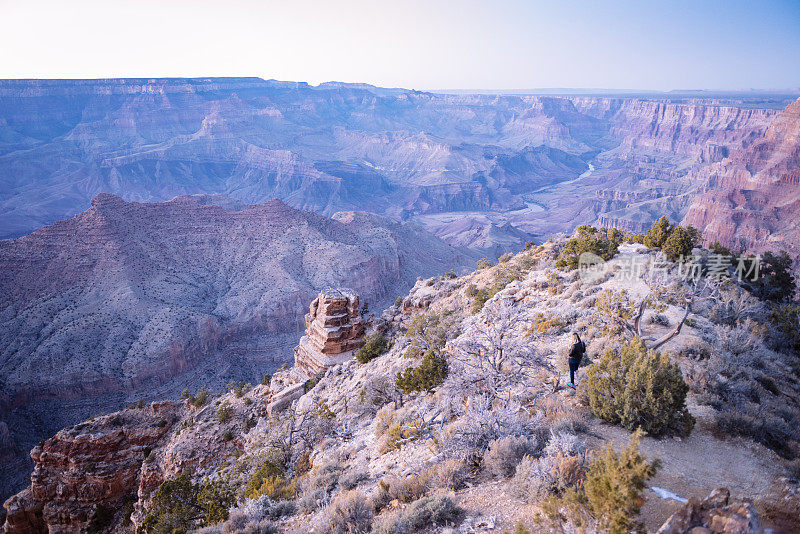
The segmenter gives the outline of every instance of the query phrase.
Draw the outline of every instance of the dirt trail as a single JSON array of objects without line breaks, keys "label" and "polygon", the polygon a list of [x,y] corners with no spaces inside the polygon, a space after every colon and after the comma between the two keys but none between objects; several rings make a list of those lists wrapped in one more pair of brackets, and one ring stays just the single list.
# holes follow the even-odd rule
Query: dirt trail
[{"label": "dirt trail", "polygon": [[[784,478],[784,470],[774,453],[759,445],[742,439],[719,440],[711,434],[709,422],[710,416],[706,407],[692,407],[692,411],[698,421],[694,430],[688,438],[681,439],[669,438],[656,439],[645,437],[641,443],[641,449],[648,458],[660,458],[661,467],[655,477],[649,481],[647,485],[666,489],[683,498],[696,497],[702,499],[718,486],[730,488],[732,498],[740,498],[753,501],[760,513],[764,512],[763,504],[785,502],[789,490]],[[642,517],[649,533],[655,531],[681,504],[673,500],[660,499],[652,490],[646,490],[646,503],[642,511]],[[627,444],[630,433],[621,428],[595,422],[590,430],[593,436],[586,441],[592,448],[603,446],[604,442],[613,441],[616,448]]]}]

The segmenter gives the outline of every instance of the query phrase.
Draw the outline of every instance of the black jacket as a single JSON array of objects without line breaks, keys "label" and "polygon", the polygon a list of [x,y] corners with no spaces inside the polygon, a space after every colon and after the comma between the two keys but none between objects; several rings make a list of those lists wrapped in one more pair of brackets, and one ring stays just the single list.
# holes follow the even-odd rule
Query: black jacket
[{"label": "black jacket", "polygon": [[579,362],[586,351],[585,345],[582,341],[578,341],[571,346],[569,353],[569,359],[574,360]]}]

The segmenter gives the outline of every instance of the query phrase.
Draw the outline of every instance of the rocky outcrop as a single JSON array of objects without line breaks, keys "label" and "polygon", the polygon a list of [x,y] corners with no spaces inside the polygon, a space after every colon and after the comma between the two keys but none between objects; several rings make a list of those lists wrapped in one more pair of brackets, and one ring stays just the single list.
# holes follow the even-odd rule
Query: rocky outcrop
[{"label": "rocky outcrop", "polygon": [[758,514],[751,503],[744,501],[730,502],[730,491],[726,488],[718,488],[702,501],[692,498],[679,511],[672,515],[658,531],[658,534],[761,534],[763,530]]},{"label": "rocky outcrop", "polygon": [[360,314],[359,298],[352,290],[328,288],[322,291],[317,298],[312,301],[309,313],[305,315],[306,331],[294,353],[295,367],[310,377],[314,376],[353,357],[354,351],[362,345],[365,328],[365,323]]},{"label": "rocky outcrop", "polygon": [[103,514],[121,509],[121,499],[136,492],[141,466],[155,445],[177,419],[178,407],[172,403],[154,403],[148,408],[108,415],[61,431],[32,450],[31,455],[35,465],[28,488],[9,499],[4,504],[7,514],[5,534],[15,534],[83,532]]},{"label": "rocky outcrop", "polygon": [[268,407],[269,414],[285,409],[306,392],[306,384],[309,379],[316,378],[332,367],[343,363],[353,358],[355,352],[362,344],[365,331],[367,325],[360,313],[359,297],[352,290],[337,288],[326,288],[312,301],[305,317],[306,330],[294,350],[294,367],[288,370],[279,371],[272,376],[270,387],[274,394]]}]

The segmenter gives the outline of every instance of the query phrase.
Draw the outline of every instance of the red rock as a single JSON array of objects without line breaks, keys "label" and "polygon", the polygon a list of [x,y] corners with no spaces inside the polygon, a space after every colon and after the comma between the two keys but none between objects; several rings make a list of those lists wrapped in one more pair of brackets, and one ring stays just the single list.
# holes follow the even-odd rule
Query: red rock
[{"label": "red rock", "polygon": [[[101,417],[61,431],[32,450],[31,455],[35,465],[30,486],[4,503],[7,514],[5,534],[78,532],[87,528],[99,506],[117,507],[123,496],[137,492],[140,482],[140,474],[146,451],[155,445],[170,428],[169,421],[176,418],[178,407],[171,403],[159,403],[156,409],[131,409]],[[159,424],[162,419],[168,424]]]},{"label": "red rock", "polygon": [[324,289],[311,304],[309,313],[305,316],[306,334],[295,349],[295,367],[311,377],[351,358],[362,343],[366,324],[361,317],[358,296],[350,290],[338,289]]}]

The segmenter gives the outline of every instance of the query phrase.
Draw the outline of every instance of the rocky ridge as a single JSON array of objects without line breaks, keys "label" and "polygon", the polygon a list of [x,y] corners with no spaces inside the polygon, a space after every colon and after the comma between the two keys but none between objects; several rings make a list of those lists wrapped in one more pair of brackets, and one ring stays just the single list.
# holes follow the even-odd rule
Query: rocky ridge
[{"label": "rocky ridge", "polygon": [[725,245],[755,252],[784,249],[796,260],[800,259],[800,235],[796,221],[800,216],[800,99],[785,108],[763,135],[745,148],[732,151],[729,156],[699,173],[699,179],[704,180],[706,192],[696,198],[686,214],[685,222],[694,225],[703,231],[707,242],[718,241]]},{"label": "rocky ridge", "polygon": [[[539,509],[518,496],[512,479],[474,473],[468,486],[448,486],[440,470],[457,461],[461,435],[508,426],[538,441],[537,450],[556,441],[555,435],[573,436],[595,451],[610,441],[621,445],[630,433],[583,416],[585,409],[573,391],[558,387],[557,375],[536,363],[542,358],[558,368],[571,338],[566,322],[586,340],[592,359],[612,341],[599,331],[594,303],[603,291],[625,289],[633,299],[651,295],[649,282],[626,279],[621,270],[630,258],[647,259],[655,253],[639,245],[625,245],[598,283],[583,281],[577,274],[553,270],[553,259],[564,243],[554,242],[520,253],[500,264],[460,277],[437,277],[418,281],[406,297],[384,311],[374,323],[394,341],[388,352],[363,365],[351,358],[332,366],[300,396],[278,410],[269,409],[281,389],[273,384],[227,392],[200,407],[187,403],[132,407],[62,431],[39,450],[67,450],[76,474],[84,463],[96,463],[101,474],[111,467],[112,452],[98,446],[98,455],[83,455],[78,445],[60,446],[70,440],[102,443],[131,424],[131,434],[164,431],[148,453],[128,445],[120,447],[139,467],[136,477],[126,477],[127,493],[107,485],[97,494],[96,479],[62,477],[62,460],[47,465],[47,456],[34,452],[39,478],[32,479],[32,486],[4,505],[15,522],[44,516],[45,504],[34,495],[49,495],[62,482],[64,499],[53,505],[65,513],[47,516],[53,523],[69,516],[73,529],[84,525],[89,506],[74,497],[85,489],[96,496],[95,504],[109,504],[125,493],[136,501],[129,519],[141,525],[153,488],[182,472],[191,472],[195,481],[221,478],[240,488],[279,442],[292,458],[306,458],[309,471],[286,471],[297,480],[297,511],[275,520],[282,531],[299,533],[322,529],[331,499],[351,488],[378,500],[383,486],[424,477],[432,495],[448,494],[465,512],[455,530],[461,533],[513,528],[518,521],[529,522]],[[664,347],[693,385],[688,408],[699,421],[691,435],[680,440],[643,438],[641,448],[649,459],[660,458],[662,466],[646,491],[642,516],[648,531],[680,532],[759,533],[763,511],[786,507],[786,514],[797,513],[797,489],[771,451],[746,440],[721,440],[715,435],[714,411],[699,400],[711,390],[696,380],[706,366],[713,375],[717,359],[731,357],[716,351],[731,334],[712,319],[712,305],[697,303],[690,323]],[[447,332],[445,350],[451,369],[446,381],[433,391],[401,395],[390,393],[396,373],[420,364],[411,349],[421,339],[407,329],[421,314],[445,320],[436,324]],[[491,329],[503,326],[506,346],[516,348],[509,361],[511,379],[524,369],[525,379],[507,384],[518,404],[487,403],[481,398],[488,393],[474,382],[484,372],[468,365],[469,350]],[[658,309],[644,315],[645,337],[653,339],[670,330],[684,309],[665,295]],[[774,363],[789,356],[772,354],[748,339],[748,352],[760,353],[760,372],[769,373],[779,406],[792,395],[781,367],[773,374]],[[324,292],[309,312],[310,334],[330,316],[338,316],[354,299]],[[508,282],[473,315],[470,287],[491,288],[501,276]],[[315,345],[337,351],[350,348],[337,334],[319,337]],[[389,504],[376,521],[385,520],[412,507],[400,501]],[[393,447],[391,427],[418,429]],[[126,517],[117,507],[108,527],[121,529]],[[731,497],[723,490],[701,499],[722,485],[731,488]],[[699,347],[708,347],[709,356],[697,357]],[[319,308],[326,299],[340,308]],[[544,316],[553,326],[538,330]],[[227,406],[229,418],[214,416]],[[7,532],[42,532],[40,528]],[[738,359],[739,372],[747,364]]]}]

